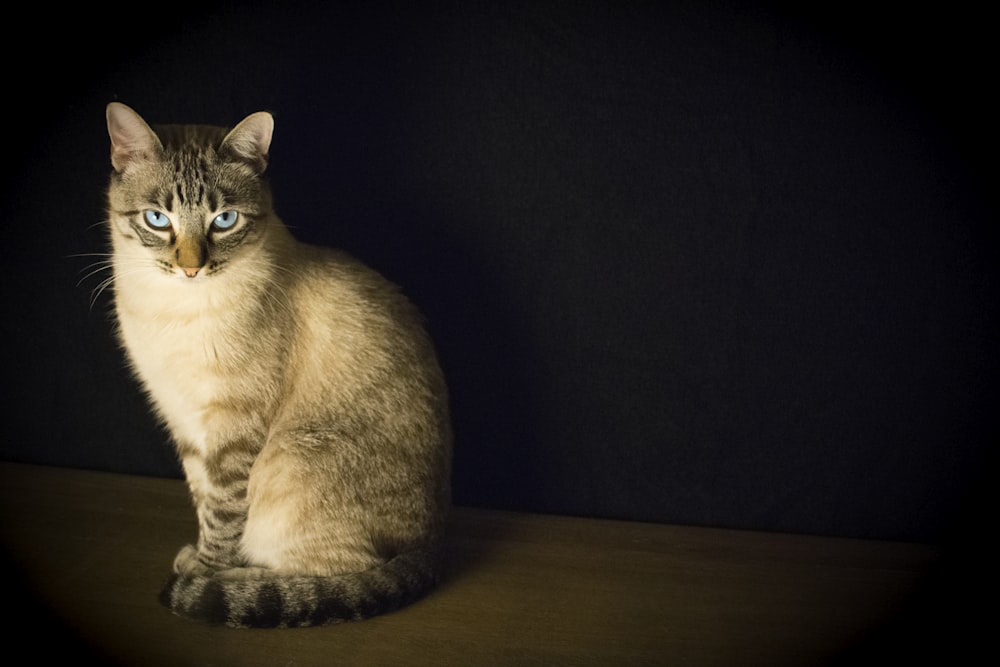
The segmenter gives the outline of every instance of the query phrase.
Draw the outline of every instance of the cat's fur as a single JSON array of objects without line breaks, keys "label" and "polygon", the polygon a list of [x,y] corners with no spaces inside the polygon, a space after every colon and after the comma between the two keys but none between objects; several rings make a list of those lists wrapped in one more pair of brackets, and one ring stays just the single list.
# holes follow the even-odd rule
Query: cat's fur
[{"label": "cat's fur", "polygon": [[301,626],[364,618],[396,608],[425,593],[438,578],[438,552],[448,503],[451,441],[445,382],[417,312],[392,284],[345,254],[296,242],[274,212],[264,175],[274,123],[270,113],[253,113],[232,129],[187,125],[158,127],[155,132],[130,107],[115,102],[106,107],[113,169],[108,194],[115,308],[121,341],[158,414],[173,436],[195,505],[199,526],[198,543],[181,549],[160,600],[178,614],[233,626]]}]

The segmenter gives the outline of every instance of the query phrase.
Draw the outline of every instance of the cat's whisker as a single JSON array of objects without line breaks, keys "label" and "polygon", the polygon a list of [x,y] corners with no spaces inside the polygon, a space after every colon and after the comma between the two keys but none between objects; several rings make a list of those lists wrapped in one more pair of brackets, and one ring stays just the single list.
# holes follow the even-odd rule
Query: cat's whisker
[{"label": "cat's whisker", "polygon": [[96,287],[91,290],[90,309],[92,310],[100,294],[108,284],[114,280],[113,271],[113,261],[110,255],[103,253],[82,253],[73,256],[76,257],[102,257],[103,259],[88,264],[79,270],[82,274],[75,287],[81,287],[89,280],[94,277],[112,271],[112,275],[106,278],[102,278]]},{"label": "cat's whisker", "polygon": [[83,270],[91,269],[78,280],[75,287],[80,287],[88,280],[94,276],[112,270],[112,265],[98,266],[95,268],[91,268],[95,265],[90,265]]},{"label": "cat's whisker", "polygon": [[104,253],[91,252],[87,253],[75,253],[64,256],[67,258],[86,257],[92,257],[96,256],[105,257],[113,257],[112,253]]},{"label": "cat's whisker", "polygon": [[115,276],[112,275],[103,281],[92,291],[89,306],[90,310],[92,311],[101,295],[107,287],[113,284],[115,280]]},{"label": "cat's whisker", "polygon": [[92,263],[82,270],[87,272],[77,283],[78,287],[94,276],[109,271],[110,275],[105,277],[91,290],[90,309],[94,307],[104,291],[122,277],[149,271],[151,267],[155,268],[155,263],[148,258],[137,255],[131,256],[125,255],[119,258],[119,267],[116,271],[115,263],[111,258]]},{"label": "cat's whisker", "polygon": [[[89,256],[102,256],[107,258],[94,262],[90,263],[80,269],[83,275],[77,284],[79,286],[88,279],[93,276],[107,270],[113,270],[115,262],[110,255],[105,255],[94,253]],[[135,257],[135,261],[143,261],[144,258]],[[124,257],[125,262],[131,261],[128,257]]]},{"label": "cat's whisker", "polygon": [[[109,253],[99,253],[93,252],[91,253],[78,253],[67,255],[66,258],[92,258],[96,257],[102,259],[90,263],[80,269],[80,272],[89,272],[95,267],[111,267],[113,260],[113,256]],[[92,274],[88,273],[88,276],[85,276],[84,279]]]}]

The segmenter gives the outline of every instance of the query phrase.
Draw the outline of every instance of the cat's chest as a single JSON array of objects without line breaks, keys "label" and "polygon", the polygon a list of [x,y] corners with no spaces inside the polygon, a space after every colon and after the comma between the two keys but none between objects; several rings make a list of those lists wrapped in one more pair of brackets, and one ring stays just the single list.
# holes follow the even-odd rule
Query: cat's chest
[{"label": "cat's chest", "polygon": [[259,341],[252,323],[241,312],[217,308],[212,311],[194,309],[146,308],[149,304],[137,304],[131,308],[127,302],[118,304],[118,318],[121,337],[133,367],[154,400],[158,411],[176,435],[194,444],[204,442],[211,427],[212,415],[218,413],[217,406],[235,395],[243,394],[268,380],[263,377],[274,364],[262,364],[258,361],[268,351],[253,348],[252,341]]},{"label": "cat's chest", "polygon": [[146,381],[154,383],[158,381],[196,385],[222,380],[239,354],[240,339],[231,326],[227,326],[215,317],[201,317],[195,316],[183,318],[147,317],[120,312],[118,318],[122,336],[130,358]]},{"label": "cat's chest", "polygon": [[116,294],[116,311],[123,341],[133,362],[145,374],[161,373],[167,378],[201,380],[230,374],[241,367],[240,360],[247,355],[246,349],[260,323],[252,304],[256,301],[251,294],[227,294],[228,290],[190,285],[168,283],[155,289],[128,289],[123,285]]}]

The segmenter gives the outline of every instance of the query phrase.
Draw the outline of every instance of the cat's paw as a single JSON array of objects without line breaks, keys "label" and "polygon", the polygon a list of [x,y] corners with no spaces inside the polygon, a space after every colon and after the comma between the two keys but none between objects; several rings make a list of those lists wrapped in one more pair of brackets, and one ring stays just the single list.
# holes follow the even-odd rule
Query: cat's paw
[{"label": "cat's paw", "polygon": [[212,576],[215,571],[201,561],[196,547],[190,544],[181,548],[176,557],[173,564],[173,569],[175,573],[185,576]]}]

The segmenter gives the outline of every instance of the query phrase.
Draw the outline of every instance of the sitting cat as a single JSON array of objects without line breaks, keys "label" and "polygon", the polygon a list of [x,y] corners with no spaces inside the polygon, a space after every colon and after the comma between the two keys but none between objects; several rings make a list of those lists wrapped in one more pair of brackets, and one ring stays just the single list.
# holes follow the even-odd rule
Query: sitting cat
[{"label": "sitting cat", "polygon": [[390,282],[343,253],[297,242],[274,212],[264,175],[273,128],[272,115],[254,112],[232,129],[192,124],[152,128],[132,108],[113,102],[106,108],[113,169],[108,194],[115,308],[120,339],[134,371],[174,439],[196,510],[199,527],[198,542],[181,549],[160,600],[177,614],[210,622],[252,627],[303,626],[365,618],[400,607],[425,593],[437,580],[440,543],[449,500],[451,442],[446,385],[418,313]]}]

